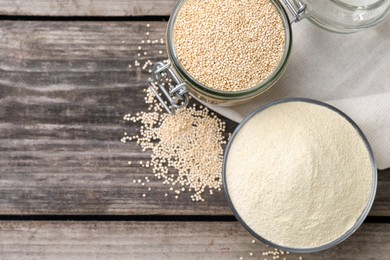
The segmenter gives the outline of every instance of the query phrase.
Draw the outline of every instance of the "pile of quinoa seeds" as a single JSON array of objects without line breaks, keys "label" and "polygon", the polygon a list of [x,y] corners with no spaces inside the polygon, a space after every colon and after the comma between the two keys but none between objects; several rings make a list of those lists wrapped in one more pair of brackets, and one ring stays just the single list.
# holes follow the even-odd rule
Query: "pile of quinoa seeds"
[{"label": "pile of quinoa seeds", "polygon": [[202,195],[206,190],[212,195],[214,190],[220,191],[222,183],[221,177],[223,153],[223,147],[226,143],[224,135],[225,127],[225,122],[221,121],[217,116],[206,108],[194,105],[183,109],[177,110],[175,114],[171,115],[162,110],[161,105],[157,103],[150,89],[145,89],[146,95],[145,102],[149,105],[148,112],[139,112],[134,115],[128,114],[124,116],[124,120],[141,124],[139,135],[131,136],[126,135],[122,138],[122,142],[135,141],[141,146],[143,151],[150,150],[152,153],[150,161],[140,163],[143,167],[151,168],[154,174],[158,179],[162,179],[164,184],[172,186],[168,189],[175,192],[177,199],[180,193],[187,190],[192,193],[191,197],[193,201],[204,201]]},{"label": "pile of quinoa seeds", "polygon": [[270,77],[281,62],[285,47],[285,30],[281,16],[272,1],[266,0],[210,0],[206,1],[192,0],[187,0],[181,8],[177,16],[174,26],[174,46],[179,60],[186,71],[195,79],[207,87],[221,91],[240,91],[254,87]]}]

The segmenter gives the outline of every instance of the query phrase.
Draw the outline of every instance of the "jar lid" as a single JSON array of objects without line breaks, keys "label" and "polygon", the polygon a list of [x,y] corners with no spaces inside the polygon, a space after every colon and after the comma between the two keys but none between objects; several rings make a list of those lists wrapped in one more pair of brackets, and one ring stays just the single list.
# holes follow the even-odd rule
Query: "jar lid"
[{"label": "jar lid", "polygon": [[293,0],[293,4],[288,0],[283,0],[283,1],[289,9],[294,5],[294,9],[298,11],[295,15],[295,19],[292,21],[298,21],[303,18],[306,17],[315,24],[323,28],[334,32],[345,33],[350,33],[365,29],[373,26],[384,20],[390,13],[390,1],[386,0],[330,0],[326,1],[322,0]]}]

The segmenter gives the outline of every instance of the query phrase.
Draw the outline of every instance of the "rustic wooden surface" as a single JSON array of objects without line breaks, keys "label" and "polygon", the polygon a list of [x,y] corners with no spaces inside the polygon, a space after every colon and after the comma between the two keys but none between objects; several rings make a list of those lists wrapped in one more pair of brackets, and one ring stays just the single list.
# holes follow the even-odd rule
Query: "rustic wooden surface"
[{"label": "rustic wooden surface", "polygon": [[[56,215],[61,214],[93,215],[98,214],[133,215],[156,214],[173,215],[177,214],[194,215],[231,215],[222,191],[206,198],[206,202],[194,204],[186,193],[176,201],[173,194],[167,197],[162,196],[169,189],[153,176],[150,169],[139,167],[137,161],[147,159],[149,154],[143,153],[135,143],[123,144],[119,141],[125,131],[129,134],[135,134],[139,126],[125,123],[122,118],[125,113],[140,111],[143,106],[143,89],[149,73],[134,65],[134,58],[142,64],[149,59],[160,60],[166,58],[158,52],[165,49],[163,44],[142,45],[144,50],[138,51],[141,41],[146,39],[145,32],[150,30],[151,40],[164,38],[166,22],[153,22],[148,28],[146,22],[64,22],[0,21],[0,28],[0,118],[1,184],[0,195],[0,214]],[[378,195],[371,216],[390,216],[390,175],[388,171],[379,173]],[[148,192],[147,188],[133,183],[133,179],[144,178],[150,176],[152,192]],[[236,124],[228,121],[228,131],[232,132]],[[128,160],[135,162],[129,166]],[[147,198],[141,197],[146,192]]]},{"label": "rustic wooden surface", "polygon": [[[261,254],[271,249],[260,243],[252,244],[252,238],[237,222],[97,222],[16,222],[9,221],[0,223],[1,236],[0,249],[2,259],[127,259],[148,259],[152,260],[185,259],[191,260],[200,259],[236,259],[272,259]],[[349,260],[386,259],[390,254],[390,224],[364,224],[355,235],[340,245],[329,250],[314,254],[301,255],[306,260],[320,260],[338,259]],[[283,255],[289,260],[298,259],[299,254]],[[253,256],[248,255],[252,252]]]},{"label": "rustic wooden surface", "polygon": [[138,1],[132,0],[112,0],[108,1],[104,0],[24,0],[0,0],[0,15],[19,16],[104,16],[150,16],[154,15],[163,16],[171,15],[170,14],[177,0],[142,0]]},{"label": "rustic wooden surface", "polygon": [[[165,58],[164,44],[149,44],[138,52],[138,47],[149,31],[151,40],[165,38],[166,23],[146,21],[166,18],[176,1],[170,0],[114,1],[58,0],[15,1],[0,0],[0,17],[0,34],[0,220],[0,259],[240,259],[265,259],[259,254],[268,249],[260,243],[252,244],[250,235],[235,222],[221,192],[206,196],[206,203],[193,203],[186,192],[178,199],[148,170],[135,163],[150,156],[133,143],[123,144],[119,141],[124,132],[132,134],[137,132],[137,126],[122,121],[123,114],[142,110],[143,89],[149,72],[133,65],[135,60],[143,64],[148,60],[161,60]],[[390,169],[380,172],[377,196],[368,221],[349,239],[338,247],[316,254],[304,255],[304,259],[387,259],[390,254]],[[146,186],[136,185],[132,181],[147,176],[152,180]],[[233,131],[236,124],[226,119],[228,131]],[[287,259],[298,259],[298,255],[292,255]],[[109,17],[122,17],[110,22]],[[255,257],[249,257],[249,252],[253,252]],[[169,197],[163,196],[168,191]],[[130,159],[134,164],[128,165]]]}]

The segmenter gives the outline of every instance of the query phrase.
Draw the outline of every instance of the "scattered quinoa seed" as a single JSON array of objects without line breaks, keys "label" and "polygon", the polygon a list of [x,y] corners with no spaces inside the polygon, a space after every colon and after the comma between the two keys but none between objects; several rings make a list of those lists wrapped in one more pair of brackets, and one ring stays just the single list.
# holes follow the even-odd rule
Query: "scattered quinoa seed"
[{"label": "scattered quinoa seed", "polygon": [[[188,191],[192,201],[204,201],[202,195],[206,192],[211,194],[216,191],[221,189],[222,182],[221,177],[223,153],[223,147],[226,143],[225,123],[213,114],[205,107],[196,105],[179,110],[173,115],[166,114],[160,103],[156,101],[153,93],[148,87],[142,91],[145,93],[144,101],[147,106],[145,110],[137,113],[124,115],[123,120],[133,124],[140,124],[139,133],[134,135],[124,132],[121,142],[125,143],[131,141],[140,145],[142,151],[151,153],[151,159],[127,161],[128,165],[138,164],[142,167],[150,168],[156,178],[162,181],[163,185],[168,185],[169,191],[174,191],[175,199],[178,199],[180,193]],[[148,54],[149,48],[146,44],[164,44],[164,39],[151,39],[149,30],[144,38],[137,47],[137,57]],[[135,60],[133,65],[147,72],[151,72],[154,61],[150,60]],[[140,184],[150,191],[152,187],[147,187],[150,181],[148,177],[141,177],[142,179],[134,179],[133,184]],[[167,87],[172,87],[172,79],[162,82]],[[165,54],[159,45],[156,52]],[[168,192],[163,195],[168,198]],[[141,197],[146,197],[146,192]],[[132,64],[127,65],[130,69]]]}]

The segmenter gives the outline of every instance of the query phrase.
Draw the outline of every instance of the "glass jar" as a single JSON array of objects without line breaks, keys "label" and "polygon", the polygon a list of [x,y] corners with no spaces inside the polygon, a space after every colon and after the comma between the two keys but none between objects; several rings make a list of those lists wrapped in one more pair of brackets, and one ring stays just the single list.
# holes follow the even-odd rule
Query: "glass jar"
[{"label": "glass jar", "polygon": [[294,0],[295,4],[301,3],[302,5],[306,6],[305,11],[305,16],[313,23],[327,30],[339,33],[353,33],[374,26],[385,19],[390,13],[390,0],[332,0],[328,1],[314,0]]},{"label": "glass jar", "polygon": [[[279,64],[270,76],[255,86],[241,91],[221,91],[210,88],[199,82],[187,72],[180,62],[175,49],[174,38],[173,31],[178,14],[187,0],[180,0],[176,5],[168,23],[167,38],[168,62],[164,63],[160,62],[156,63],[153,69],[152,76],[148,81],[150,89],[152,90],[167,112],[173,113],[175,109],[184,107],[188,104],[189,94],[194,97],[211,104],[215,104],[225,106],[237,105],[255,97],[267,90],[281,77],[286,67],[291,49],[292,43],[292,33],[291,24],[299,21],[307,17],[311,21],[322,28],[335,32],[342,33],[352,33],[375,25],[385,19],[390,12],[390,0],[332,0],[328,1],[318,0],[295,0],[271,1],[274,5],[279,13],[284,27],[285,35],[285,48]],[[167,77],[174,81],[172,88],[166,88],[163,82]],[[160,90],[165,98],[158,94]]]}]

